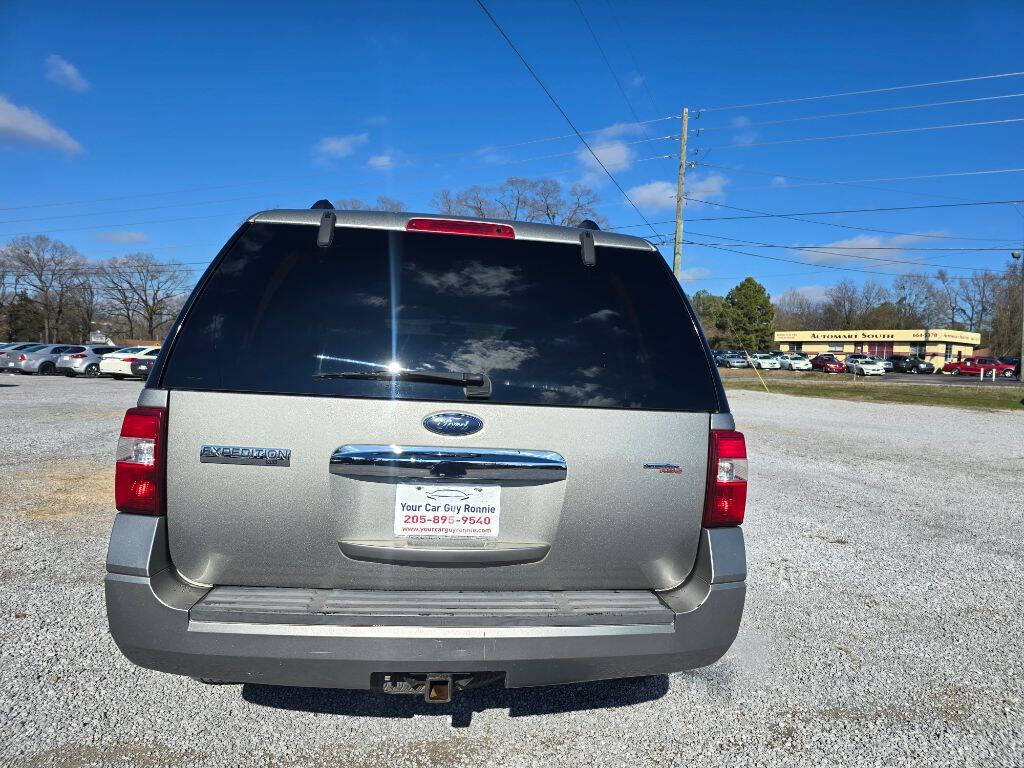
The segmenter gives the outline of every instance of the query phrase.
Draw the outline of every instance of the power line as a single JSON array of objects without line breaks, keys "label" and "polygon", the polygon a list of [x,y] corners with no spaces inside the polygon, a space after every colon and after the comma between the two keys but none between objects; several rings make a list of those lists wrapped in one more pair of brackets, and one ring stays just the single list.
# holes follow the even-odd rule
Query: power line
[{"label": "power line", "polygon": [[[798,264],[811,267],[878,275],[893,277],[895,273],[876,270],[868,270],[850,267],[844,267],[835,265],[819,264],[780,257],[776,257],[739,250],[734,248],[717,245],[710,245],[694,241],[686,241],[691,245],[696,245],[767,260]],[[937,279],[934,275],[923,274],[922,276],[928,279]],[[962,275],[951,275],[956,278]]]},{"label": "power line", "polygon": [[880,187],[863,186],[864,183],[961,177],[1017,173],[1024,173],[1024,167],[1000,169],[982,170],[888,177],[847,180],[833,180],[813,178],[778,172],[767,172],[735,166],[696,162],[695,166],[786,179],[796,179],[810,183],[777,185],[773,188],[787,189],[812,186],[835,185],[855,187],[876,191],[897,192],[907,194],[924,194],[919,192]]},{"label": "power line", "polygon": [[[605,0],[607,6],[610,14],[619,32],[619,39],[621,39],[628,53],[638,77],[640,77],[642,85],[653,110],[656,112],[660,111],[657,103],[647,82],[647,78],[643,74],[629,42],[629,37],[624,30],[618,16],[615,11],[612,0]],[[679,116],[674,116],[674,119]]]},{"label": "power line", "polygon": [[632,103],[628,96],[612,66],[592,26],[579,1],[580,0],[572,0],[580,14],[604,62],[627,106],[635,122],[639,122],[640,119],[634,108]]},{"label": "power line", "polygon": [[[920,261],[887,258],[825,250],[820,247],[808,246],[784,246],[711,234],[691,232],[690,234],[706,237],[717,237],[728,240],[734,240],[745,245],[769,248],[781,247],[843,258],[872,261],[894,264],[959,269],[965,269],[975,272],[996,272],[1001,271],[988,268],[972,267],[964,265],[957,265],[939,264]],[[724,244],[699,242],[695,244],[711,247]],[[877,250],[890,250],[883,248],[878,248]]]},{"label": "power line", "polygon": [[[921,104],[904,105],[881,108],[796,117],[775,120],[745,123],[742,129],[777,125],[798,122],[818,120],[840,117],[847,117],[907,110],[964,104],[1024,97],[1024,91],[1018,93],[925,103]],[[716,126],[702,126],[692,130],[700,133],[717,130],[737,130],[737,126],[731,125],[720,125]]]},{"label": "power line", "polygon": [[696,151],[706,151],[714,149],[743,149],[755,147],[847,139],[852,138],[882,136],[968,127],[978,127],[1009,124],[1024,122],[1024,117],[997,120],[968,122],[941,125],[854,133],[767,141],[738,144],[717,145],[703,147]]},{"label": "power line", "polygon": [[488,17],[497,30],[547,96],[588,151],[603,171],[630,204],[640,218],[645,222],[652,232],[657,232],[654,228],[597,155],[572,121],[566,112],[545,85],[482,0],[476,0],[478,5]]},{"label": "power line", "polygon": [[[702,217],[688,218],[687,221],[725,221],[767,218],[789,218],[816,215],[830,215],[854,213],[869,213],[944,208],[984,206],[989,205],[1013,205],[1024,201],[1012,199],[1008,200],[993,200],[906,206],[848,209],[803,212],[793,213],[772,213],[733,206],[722,203],[684,196],[685,200],[733,210],[743,211],[751,215],[723,217]],[[641,225],[623,225],[611,229],[624,229]],[[652,222],[655,224],[672,223],[673,220]]]},{"label": "power line", "polygon": [[802,102],[879,93],[963,83],[1020,76],[1024,75],[1024,71],[1011,72],[938,81],[852,91],[840,92],[814,96],[779,99],[752,103],[703,108],[700,112],[709,112]]},{"label": "power line", "polygon": [[[797,214],[775,214],[757,210],[738,207],[716,202],[687,197],[686,200],[723,208],[757,214],[761,217],[777,217],[800,222],[842,229],[897,235],[911,236],[923,238],[958,240],[972,240],[988,242],[1014,243],[1016,239],[1005,239],[944,235],[928,233],[917,233],[836,223],[803,218]],[[715,218],[688,219],[688,221],[729,220],[747,217],[718,217]],[[614,230],[632,228],[641,225],[623,225],[608,228]],[[674,223],[673,219],[653,223],[658,224]]]}]

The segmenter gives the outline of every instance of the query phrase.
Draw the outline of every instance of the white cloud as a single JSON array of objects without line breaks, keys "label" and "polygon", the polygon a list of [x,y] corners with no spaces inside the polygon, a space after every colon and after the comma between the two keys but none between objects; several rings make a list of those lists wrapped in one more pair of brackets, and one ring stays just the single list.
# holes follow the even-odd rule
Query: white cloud
[{"label": "white cloud", "polygon": [[771,181],[771,186],[776,187],[784,187],[788,185],[787,179],[783,176],[774,176]]},{"label": "white cloud", "polygon": [[[719,173],[712,173],[706,176],[699,177],[687,182],[685,194],[684,197],[691,197],[703,200],[716,199],[720,199],[724,197],[724,190],[729,181],[727,177]],[[687,205],[691,202],[687,200]]]},{"label": "white cloud", "polygon": [[[610,141],[592,145],[594,156],[585,147],[577,152],[577,159],[592,173],[602,173],[601,164],[611,173],[629,170],[632,166],[633,152],[631,148],[622,141]],[[600,165],[595,159],[594,154],[601,160]]]},{"label": "white cloud", "polygon": [[634,88],[640,88],[644,85],[645,81],[645,77],[641,74],[637,73],[630,80],[630,85]]},{"label": "white cloud", "polygon": [[378,126],[386,125],[390,122],[390,118],[386,115],[379,114],[381,115],[374,115],[366,118],[365,123],[369,125]]},{"label": "white cloud", "polygon": [[685,283],[700,280],[709,276],[710,272],[707,268],[701,267],[691,267],[693,268],[682,269],[680,272],[680,281]]},{"label": "white cloud", "polygon": [[665,181],[653,181],[646,184],[635,186],[627,190],[628,197],[638,206],[650,211],[656,211],[668,209],[675,207],[676,184]]},{"label": "white cloud", "polygon": [[319,160],[324,161],[341,159],[353,154],[357,147],[367,142],[369,138],[369,133],[353,134],[325,137],[315,144],[313,150],[314,154]]},{"label": "white cloud", "polygon": [[439,293],[460,296],[507,296],[526,287],[524,283],[519,269],[500,265],[485,265],[477,261],[471,261],[462,269],[439,272],[419,269],[414,265],[409,265],[419,282],[435,290]]},{"label": "white cloud", "polygon": [[757,138],[757,132],[750,129],[751,123],[750,119],[744,116],[740,116],[732,120],[732,126],[735,132],[732,140],[734,145],[741,146],[748,146],[754,143]]},{"label": "white cloud", "polygon": [[77,154],[83,151],[82,146],[65,131],[56,127],[40,115],[27,108],[18,106],[0,95],[0,144],[8,143],[15,144],[32,144],[56,148],[70,154]]},{"label": "white cloud", "polygon": [[148,239],[145,233],[136,231],[113,231],[109,232],[101,232],[94,235],[96,239],[104,242],[128,244],[145,242]]},{"label": "white cloud", "polygon": [[578,323],[590,320],[602,322],[609,321],[620,316],[620,313],[610,308],[605,308],[596,311],[576,321]]},{"label": "white cloud", "polygon": [[85,79],[74,65],[62,57],[56,54],[51,54],[45,61],[46,78],[52,82],[80,93],[88,91],[91,87],[90,83]]},{"label": "white cloud", "polygon": [[394,157],[390,154],[380,154],[378,155],[373,155],[368,159],[367,164],[370,168],[378,170],[387,170],[393,168],[395,164]]},{"label": "white cloud", "polygon": [[[815,264],[831,264],[855,261],[860,257],[869,256],[875,259],[885,259],[900,260],[902,252],[901,248],[919,242],[925,238],[915,234],[890,236],[874,235],[859,235],[849,238],[811,246],[816,250],[795,249],[794,253],[798,254],[805,262]],[[878,267],[886,267],[885,262],[879,262]]]},{"label": "white cloud", "polygon": [[459,346],[450,357],[437,356],[439,363],[450,370],[479,371],[486,372],[498,370],[514,371],[518,369],[523,362],[537,356],[537,351],[534,346],[498,339],[468,339]]},{"label": "white cloud", "polygon": [[[628,197],[639,206],[650,211],[668,210],[675,206],[677,183],[662,180],[658,180],[635,186],[627,190]],[[719,173],[712,173],[708,175],[688,178],[685,190],[685,197],[703,200],[722,199],[725,195],[725,188],[729,181],[727,177]],[[700,205],[691,200],[687,200],[686,205]]]}]

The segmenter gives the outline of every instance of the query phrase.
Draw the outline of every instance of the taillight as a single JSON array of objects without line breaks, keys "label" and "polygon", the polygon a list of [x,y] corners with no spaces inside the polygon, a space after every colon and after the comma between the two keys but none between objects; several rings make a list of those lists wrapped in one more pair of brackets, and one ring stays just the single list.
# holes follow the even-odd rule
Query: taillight
[{"label": "taillight", "polygon": [[130,357],[125,357],[127,358],[122,358],[122,361],[126,363],[132,363],[136,361],[136,358]]},{"label": "taillight", "polygon": [[87,357],[89,355],[86,353],[77,353],[70,355],[71,360],[72,359],[83,359]]},{"label": "taillight", "polygon": [[156,515],[166,514],[165,495],[165,473],[166,425],[167,412],[165,408],[149,407],[134,407],[126,412],[118,441],[115,462],[115,505],[118,511]]},{"label": "taillight", "polygon": [[707,528],[739,525],[743,523],[747,490],[747,460],[744,435],[735,430],[711,430],[710,434],[708,466],[708,478],[703,523]]},{"label": "taillight", "polygon": [[513,228],[507,225],[482,222],[423,218],[414,218],[407,221],[406,231],[426,232],[469,235],[496,238],[515,239],[515,233]]},{"label": "taillight", "polygon": [[27,359],[25,354],[20,354],[18,358],[19,361],[24,361]]}]

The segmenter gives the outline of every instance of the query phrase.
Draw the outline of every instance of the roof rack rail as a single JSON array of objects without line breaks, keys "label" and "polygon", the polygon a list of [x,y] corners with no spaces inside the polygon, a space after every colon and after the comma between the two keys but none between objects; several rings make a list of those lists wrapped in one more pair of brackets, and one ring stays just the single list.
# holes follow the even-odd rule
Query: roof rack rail
[{"label": "roof rack rail", "polygon": [[311,210],[334,210],[334,206],[329,200],[325,199],[320,199],[311,206]]}]

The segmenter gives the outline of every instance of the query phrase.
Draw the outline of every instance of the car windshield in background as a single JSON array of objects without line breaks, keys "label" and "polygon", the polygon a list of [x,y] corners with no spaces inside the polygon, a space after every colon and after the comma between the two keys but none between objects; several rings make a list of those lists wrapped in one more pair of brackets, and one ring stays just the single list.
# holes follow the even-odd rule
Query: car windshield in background
[{"label": "car windshield in background", "polygon": [[663,258],[655,251],[598,247],[596,266],[584,266],[579,245],[378,230],[337,228],[330,248],[317,247],[317,229],[302,225],[252,224],[227,253],[191,308],[165,365],[162,384],[169,388],[408,399],[466,401],[466,389],[423,376],[383,377],[372,374],[395,372],[487,374],[493,386],[488,402],[693,411],[717,411],[717,394],[699,335]]}]

